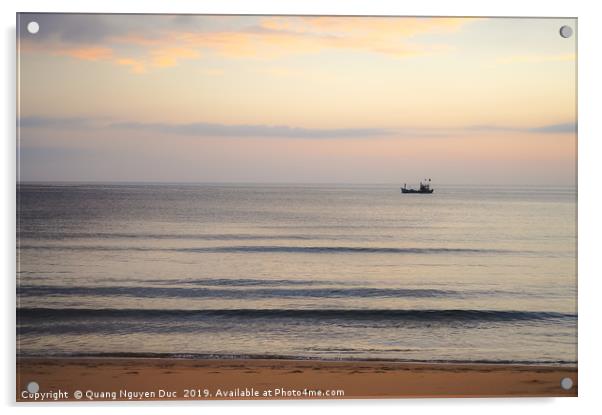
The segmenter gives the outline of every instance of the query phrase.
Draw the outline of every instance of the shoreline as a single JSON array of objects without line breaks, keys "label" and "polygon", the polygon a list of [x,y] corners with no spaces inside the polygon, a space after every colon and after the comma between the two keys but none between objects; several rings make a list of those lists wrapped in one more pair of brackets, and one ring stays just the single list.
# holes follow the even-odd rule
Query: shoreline
[{"label": "shoreline", "polygon": [[[333,399],[471,397],[549,397],[578,395],[577,366],[474,363],[446,363],[344,360],[236,359],[198,359],[150,357],[16,357],[17,379],[16,401],[21,402],[32,402],[35,396],[27,393],[27,384],[33,380],[40,385],[39,393],[54,392],[43,399],[47,402],[60,391],[66,394],[59,397],[58,401],[77,401],[73,393],[80,390],[83,395],[79,400],[86,401],[192,400],[265,399]],[[560,387],[560,380],[569,376],[573,381],[573,387],[567,391]]]},{"label": "shoreline", "polygon": [[235,354],[191,353],[118,352],[116,353],[82,353],[46,355],[36,354],[17,355],[15,360],[38,360],[57,359],[76,360],[80,359],[87,360],[99,359],[104,360],[163,360],[186,361],[279,361],[325,363],[385,363],[411,365],[438,365],[491,366],[534,367],[577,369],[577,362],[565,361],[545,361],[541,362],[533,361],[505,360],[434,360],[371,358],[350,357],[340,358],[328,358],[312,356],[275,355],[263,354]]}]

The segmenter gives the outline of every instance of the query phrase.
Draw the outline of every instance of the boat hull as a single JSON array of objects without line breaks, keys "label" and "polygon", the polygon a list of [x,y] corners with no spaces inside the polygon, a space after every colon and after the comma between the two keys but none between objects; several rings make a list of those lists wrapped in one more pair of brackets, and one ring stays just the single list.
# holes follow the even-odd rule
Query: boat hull
[{"label": "boat hull", "polygon": [[404,194],[432,194],[434,191],[434,189],[424,190],[407,189],[401,188],[401,193]]}]

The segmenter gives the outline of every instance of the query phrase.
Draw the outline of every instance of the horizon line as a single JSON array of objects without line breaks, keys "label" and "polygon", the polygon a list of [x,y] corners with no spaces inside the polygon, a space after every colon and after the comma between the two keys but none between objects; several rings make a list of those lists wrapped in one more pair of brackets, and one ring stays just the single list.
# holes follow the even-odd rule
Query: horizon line
[{"label": "horizon line", "polygon": [[[17,180],[16,185],[46,184],[106,184],[125,185],[129,184],[154,185],[245,185],[359,185],[363,186],[378,185],[393,185],[399,188],[404,182],[314,182],[290,181],[151,181],[129,180],[21,180]],[[519,183],[451,183],[447,182],[439,183],[435,182],[434,186],[487,186],[498,187],[502,186],[543,187],[578,187],[578,183],[569,184]],[[421,180],[414,182],[405,182],[411,184],[419,183]]]}]

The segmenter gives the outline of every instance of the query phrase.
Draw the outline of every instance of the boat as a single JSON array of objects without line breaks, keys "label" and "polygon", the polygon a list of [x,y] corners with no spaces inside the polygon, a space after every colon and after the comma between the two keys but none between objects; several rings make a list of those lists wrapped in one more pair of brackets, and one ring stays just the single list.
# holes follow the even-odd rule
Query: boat
[{"label": "boat", "polygon": [[400,188],[402,194],[432,194],[434,190],[430,187],[431,179],[425,179],[425,182],[420,182],[420,187],[419,189],[407,188],[406,184],[404,184],[404,186]]}]

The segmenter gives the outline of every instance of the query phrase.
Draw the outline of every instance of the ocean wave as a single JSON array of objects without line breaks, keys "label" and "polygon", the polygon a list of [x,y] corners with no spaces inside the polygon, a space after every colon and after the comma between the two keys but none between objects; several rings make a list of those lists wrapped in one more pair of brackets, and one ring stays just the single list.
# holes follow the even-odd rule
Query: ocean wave
[{"label": "ocean wave", "polygon": [[230,246],[226,247],[198,248],[182,248],[181,251],[196,252],[238,253],[318,253],[356,253],[411,254],[434,254],[457,253],[501,253],[506,251],[501,250],[497,250],[466,248],[407,248],[385,247],[375,247],[313,246]]},{"label": "ocean wave", "polygon": [[59,232],[25,231],[22,230],[17,233],[17,238],[25,238],[37,240],[54,240],[77,239],[98,239],[102,240],[119,239],[129,239],[162,240],[170,239],[177,240],[206,240],[210,241],[251,240],[298,240],[343,239],[353,239],[370,237],[373,238],[382,238],[382,235],[327,235],[277,234],[268,235],[262,234],[186,234],[180,233],[176,234],[160,233],[134,233],[112,232]]},{"label": "ocean wave", "polygon": [[289,279],[265,279],[243,278],[191,278],[187,279],[152,279],[144,280],[143,282],[152,284],[163,285],[180,285],[213,286],[243,287],[264,286],[304,286],[327,285],[335,284],[336,282],[332,281]]},{"label": "ocean wave", "polygon": [[114,246],[60,245],[18,245],[19,250],[48,250],[71,251],[127,251],[160,252],[164,251],[186,253],[272,253],[345,254],[355,253],[374,254],[491,254],[520,253],[516,251],[497,249],[458,248],[436,247],[374,247],[352,246],[235,246],[168,248],[133,246]]},{"label": "ocean wave", "polygon": [[149,320],[155,319],[190,318],[220,318],[218,317],[249,319],[315,319],[352,320],[400,320],[434,322],[441,321],[467,321],[500,322],[523,321],[552,320],[577,320],[577,314],[546,311],[492,310],[464,309],[216,309],[196,310],[174,309],[99,309],[77,308],[17,308],[17,315],[19,319],[68,319],[72,320],[100,318],[125,318]]},{"label": "ocean wave", "polygon": [[99,286],[92,287],[80,286],[54,286],[22,285],[17,288],[18,295],[24,297],[71,296],[123,296],[145,298],[212,298],[235,299],[280,298],[347,298],[351,297],[366,298],[386,298],[407,297],[420,298],[462,296],[468,294],[449,290],[427,289],[401,289],[361,287],[347,288],[328,287],[320,288],[256,288],[243,290],[239,289],[224,289],[189,287],[163,287],[109,286],[105,287]]}]

